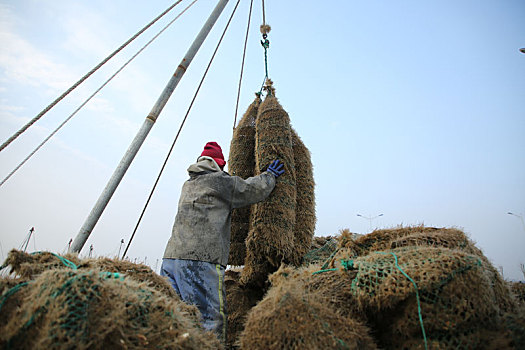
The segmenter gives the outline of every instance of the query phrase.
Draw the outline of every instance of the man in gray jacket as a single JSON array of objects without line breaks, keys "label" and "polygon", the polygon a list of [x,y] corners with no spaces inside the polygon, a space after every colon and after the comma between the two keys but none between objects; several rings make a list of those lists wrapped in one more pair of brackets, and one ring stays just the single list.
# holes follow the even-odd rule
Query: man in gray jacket
[{"label": "man in gray jacket", "polygon": [[276,178],[284,172],[283,165],[276,160],[270,164],[267,171],[245,180],[239,177],[230,175],[222,170],[226,163],[220,147],[216,142],[208,142],[197,162],[188,168],[190,178],[183,185],[171,237],[166,246],[160,275],[166,276],[183,301],[196,305],[201,313],[205,329],[214,331],[224,344],[226,339],[226,315],[224,274],[228,261],[230,245],[231,213],[233,209],[257,203],[267,198],[275,187]]}]

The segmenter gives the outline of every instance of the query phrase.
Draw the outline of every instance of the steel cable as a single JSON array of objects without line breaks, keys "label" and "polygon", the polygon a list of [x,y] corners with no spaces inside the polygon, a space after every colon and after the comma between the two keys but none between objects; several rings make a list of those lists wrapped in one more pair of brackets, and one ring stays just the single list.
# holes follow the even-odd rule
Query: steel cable
[{"label": "steel cable", "polygon": [[193,2],[189,4],[186,8],[164,27],[151,39],[124,64],[109,78],[92,94],[70,115],[49,135],[20,163],[0,182],[0,187],[21,167],[50,139],[78,112],[114,78],[130,63],[170,26],[183,14],[198,0],[194,0]]},{"label": "steel cable", "polygon": [[243,53],[242,59],[240,76],[239,81],[237,97],[236,104],[234,120],[233,128],[235,129],[238,112],[238,108],[240,96],[241,87],[243,74],[245,59],[246,50],[249,32],[251,18],[252,10],[253,0],[251,0],[249,12],[248,21],[245,39]]}]

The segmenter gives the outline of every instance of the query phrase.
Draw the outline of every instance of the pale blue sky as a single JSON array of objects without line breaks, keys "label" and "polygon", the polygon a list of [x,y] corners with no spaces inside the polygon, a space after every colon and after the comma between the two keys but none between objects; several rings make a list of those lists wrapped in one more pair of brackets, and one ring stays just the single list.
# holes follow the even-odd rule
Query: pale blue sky
[{"label": "pale blue sky", "polygon": [[[524,1],[288,1],[266,0],[266,18],[270,26],[269,71],[281,103],[290,115],[294,127],[312,152],[317,196],[317,235],[334,235],[343,227],[359,233],[369,232],[369,222],[356,215],[385,215],[373,221],[374,227],[421,224],[463,228],[508,279],[523,279],[518,265],[525,262],[525,226],[507,211],[525,215],[525,55],[518,50],[525,45]],[[0,189],[0,240],[3,258],[9,249],[20,245],[30,227],[35,226],[36,240],[29,248],[62,251],[78,231],[105,184],[216,1],[200,0],[95,98],[64,129]],[[170,1],[74,1],[0,0],[0,140],[4,140],[136,31],[170,5]],[[196,158],[205,142],[215,139],[228,154],[249,2],[243,0],[188,120],[130,250],[130,255],[153,265],[160,258],[170,233],[186,168]],[[231,0],[153,129],[90,238],[83,252],[93,243],[96,255],[116,255],[121,237],[128,240],[151,187],[235,2]],[[0,153],[0,174],[2,178],[109,76],[166,23],[189,4],[187,0],[66,99],[13,144]],[[243,113],[264,78],[263,51],[260,45],[261,1],[255,1],[239,113]]]}]

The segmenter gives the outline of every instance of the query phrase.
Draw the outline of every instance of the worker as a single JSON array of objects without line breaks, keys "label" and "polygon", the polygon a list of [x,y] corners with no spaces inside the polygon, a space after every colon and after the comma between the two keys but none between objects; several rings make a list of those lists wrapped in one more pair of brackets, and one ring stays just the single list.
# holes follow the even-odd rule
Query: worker
[{"label": "worker", "polygon": [[253,204],[265,200],[275,187],[276,179],[284,172],[283,165],[279,160],[273,161],[265,172],[245,180],[237,176],[232,176],[223,170],[226,163],[220,146],[215,142],[208,142],[196,163],[189,166],[188,171],[190,177],[183,185],[172,233],[165,250],[160,274],[166,276],[181,299],[187,303],[196,305],[202,315],[203,327],[207,330],[214,331],[222,342],[226,342],[226,305],[224,275],[228,260],[230,247],[231,213],[233,209]]}]

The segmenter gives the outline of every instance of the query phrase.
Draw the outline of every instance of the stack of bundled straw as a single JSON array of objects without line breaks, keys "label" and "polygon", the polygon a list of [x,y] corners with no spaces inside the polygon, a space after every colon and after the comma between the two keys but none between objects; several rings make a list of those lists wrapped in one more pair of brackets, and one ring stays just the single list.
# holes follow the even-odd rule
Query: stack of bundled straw
[{"label": "stack of bundled straw", "polygon": [[244,265],[240,281],[242,285],[262,287],[267,280],[269,274],[276,271],[281,263],[299,266],[303,257],[309,251],[315,227],[315,197],[312,165],[309,152],[295,131],[291,128],[289,116],[275,97],[270,82],[269,87],[270,92],[262,104],[258,99],[250,105],[235,131],[230,150],[229,171],[233,174],[246,178],[264,172],[273,160],[278,159],[284,164],[285,172],[278,180],[274,190],[268,199],[247,209],[236,209],[232,215],[232,241],[229,263],[233,265]]},{"label": "stack of bundled straw", "polygon": [[325,264],[313,264],[299,268],[283,267],[269,278],[272,285],[266,296],[248,314],[245,328],[240,338],[241,349],[306,349],[329,348],[354,349],[451,349],[525,349],[525,310],[519,306],[508,285],[484,255],[460,230],[420,227],[378,230],[354,240],[346,235],[339,236],[339,245]]},{"label": "stack of bundled straw", "polygon": [[[231,174],[245,179],[254,175],[255,169],[255,122],[260,102],[258,95],[254,102],[250,105],[235,129],[231,142],[228,166]],[[229,265],[239,266],[244,264],[246,253],[245,243],[250,225],[250,212],[251,206],[240,208],[232,210],[231,231],[231,243],[229,261]]]},{"label": "stack of bundled straw", "polygon": [[154,273],[149,267],[124,261],[107,259],[93,259],[82,261],[72,254],[64,257],[49,253],[26,254],[18,251],[11,251],[5,265],[10,265],[15,278],[1,278],[0,286],[0,347],[22,349],[46,348],[61,349],[138,349],[151,348],[174,349],[217,349],[221,347],[215,335],[204,331],[200,325],[200,316],[197,309],[180,301],[167,281]]}]

